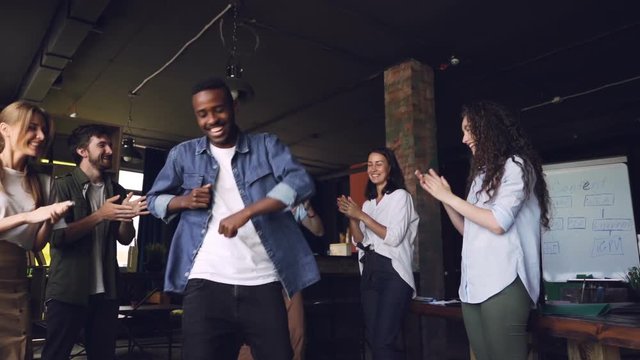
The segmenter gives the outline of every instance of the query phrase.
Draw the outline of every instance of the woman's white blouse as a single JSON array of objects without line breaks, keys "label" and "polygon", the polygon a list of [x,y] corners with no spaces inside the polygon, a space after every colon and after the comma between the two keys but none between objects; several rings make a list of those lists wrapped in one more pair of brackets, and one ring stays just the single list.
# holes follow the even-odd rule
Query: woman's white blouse
[{"label": "woman's white blouse", "polygon": [[[25,188],[25,173],[9,168],[4,167],[4,172],[3,185],[4,191],[0,191],[0,218],[2,218],[34,210],[35,204],[33,197]],[[33,224],[24,224],[0,233],[0,239],[11,242],[27,250],[32,249],[35,241],[36,235],[42,223],[37,223]],[[38,174],[43,194],[44,205],[48,205],[54,203],[57,197],[52,179],[49,175]],[[54,225],[54,229],[66,227],[66,224],[62,218],[58,223]]]},{"label": "woman's white blouse", "polygon": [[[378,236],[361,221],[359,225],[364,236],[363,245],[371,245],[375,252],[391,259],[393,267],[404,281],[413,288],[415,297],[415,284],[413,276],[413,263],[414,243],[416,238],[419,218],[414,208],[412,197],[407,191],[400,189],[385,195],[377,205],[375,199],[366,201],[363,205],[362,210],[387,229],[387,236],[383,239]],[[364,251],[359,249],[359,259],[364,256]],[[362,273],[362,263],[360,263],[360,273]]]},{"label": "woman's white blouse", "polygon": [[[519,276],[534,304],[537,302],[540,289],[540,243],[541,231],[540,218],[541,210],[533,190],[535,178],[532,182],[530,194],[524,194],[523,170],[511,158],[505,162],[505,169],[500,186],[494,198],[487,203],[489,197],[486,192],[480,192],[478,198],[476,195],[482,184],[484,174],[478,175],[474,180],[467,198],[468,202],[482,208],[490,209],[505,234],[497,235],[465,218],[464,227],[461,270],[461,279],[459,294],[461,301],[467,303],[481,303],[505,288]],[[519,157],[515,157],[515,161],[522,162]]]}]

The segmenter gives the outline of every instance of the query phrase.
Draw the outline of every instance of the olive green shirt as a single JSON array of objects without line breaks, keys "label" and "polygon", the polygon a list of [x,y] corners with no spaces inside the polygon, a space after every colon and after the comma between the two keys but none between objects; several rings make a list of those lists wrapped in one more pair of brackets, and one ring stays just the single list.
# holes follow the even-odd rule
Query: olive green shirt
[{"label": "olive green shirt", "polygon": [[[87,306],[90,294],[90,283],[92,248],[94,244],[92,231],[80,238],[71,241],[65,238],[64,229],[54,230],[51,242],[51,264],[46,293],[46,300],[52,299],[67,303]],[[91,207],[85,195],[90,182],[89,177],[77,166],[72,172],[55,179],[55,184],[58,194],[59,201],[71,200],[75,202],[74,208],[66,214],[65,221],[70,224],[91,214]],[[116,239],[120,222],[114,220],[108,228],[103,251],[103,269],[105,294],[107,299],[117,299],[117,279],[119,271],[116,256]],[[103,178],[105,186],[105,200],[116,195],[120,195],[119,204],[126,196],[126,190],[110,178],[108,174],[104,174]]]}]

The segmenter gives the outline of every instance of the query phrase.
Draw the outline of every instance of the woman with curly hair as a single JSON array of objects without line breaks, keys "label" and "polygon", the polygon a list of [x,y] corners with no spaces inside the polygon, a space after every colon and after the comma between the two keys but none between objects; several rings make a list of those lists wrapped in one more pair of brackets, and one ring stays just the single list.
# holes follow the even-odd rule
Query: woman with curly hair
[{"label": "woman with curly hair", "polygon": [[491,102],[478,102],[463,107],[462,116],[463,143],[469,147],[472,153],[471,169],[468,180],[469,192],[465,200],[453,194],[447,180],[431,169],[425,174],[416,171],[421,187],[442,203],[454,226],[463,237],[461,280],[459,292],[465,326],[472,349],[478,360],[527,359],[527,322],[530,309],[537,302],[540,292],[541,277],[540,268],[540,245],[542,228],[548,228],[548,216],[549,198],[540,160],[525,136],[517,119],[502,106]]},{"label": "woman with curly hair", "polygon": [[55,223],[62,218],[71,205],[70,201],[51,204],[54,197],[51,177],[35,172],[33,162],[44,153],[53,134],[52,124],[48,115],[39,107],[23,102],[14,102],[0,112],[0,313],[0,360],[18,360],[31,359],[30,319],[26,256],[25,249],[39,251],[46,243]]},{"label": "woman with curly hair", "polygon": [[416,294],[412,268],[413,253],[419,218],[414,208],[411,195],[406,191],[404,177],[393,152],[387,148],[379,148],[370,152],[367,164],[368,179],[364,195],[368,199],[361,208],[349,197],[342,196],[337,199],[338,210],[349,218],[349,227],[359,251],[361,277],[361,298],[363,309],[367,341],[371,349],[374,360],[384,360],[405,359],[404,354],[397,342],[410,300]]}]

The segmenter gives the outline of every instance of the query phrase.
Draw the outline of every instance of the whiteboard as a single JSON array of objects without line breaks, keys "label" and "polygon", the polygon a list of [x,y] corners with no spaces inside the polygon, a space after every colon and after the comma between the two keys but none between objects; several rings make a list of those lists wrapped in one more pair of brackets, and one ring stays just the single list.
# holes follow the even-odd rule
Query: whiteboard
[{"label": "whiteboard", "polygon": [[617,158],[606,160],[558,164],[543,167],[551,200],[550,219],[550,229],[542,232],[542,245],[543,276],[546,281],[559,282],[575,278],[577,274],[591,274],[597,278],[611,278],[624,279],[628,267],[640,265],[627,165],[619,161],[626,158]]}]

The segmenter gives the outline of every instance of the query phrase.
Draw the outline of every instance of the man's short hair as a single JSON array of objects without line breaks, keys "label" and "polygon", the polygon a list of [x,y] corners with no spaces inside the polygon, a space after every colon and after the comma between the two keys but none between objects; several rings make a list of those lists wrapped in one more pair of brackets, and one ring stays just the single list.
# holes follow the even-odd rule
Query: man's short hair
[{"label": "man's short hair", "polygon": [[67,144],[70,151],[76,164],[80,164],[82,157],[77,153],[76,149],[85,149],[88,145],[92,136],[100,137],[105,136],[111,138],[114,131],[114,129],[106,125],[92,124],[80,126],[74,129],[67,140]]},{"label": "man's short hair", "polygon": [[233,104],[233,97],[230,90],[228,86],[224,80],[218,77],[210,77],[199,82],[192,87],[192,96],[202,91],[207,90],[212,90],[221,89],[225,94],[227,100],[229,104]]}]

